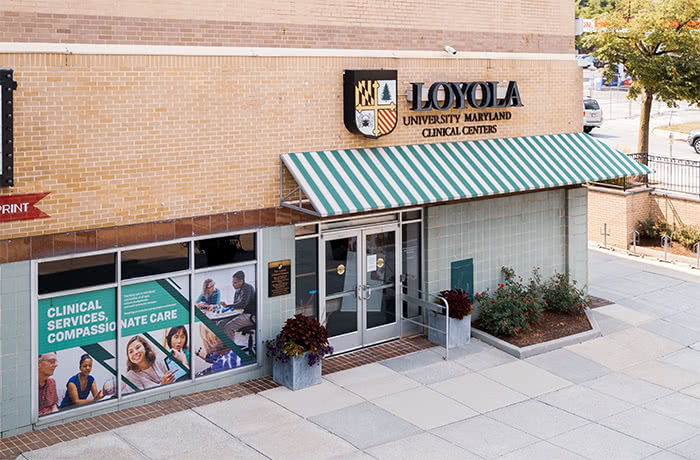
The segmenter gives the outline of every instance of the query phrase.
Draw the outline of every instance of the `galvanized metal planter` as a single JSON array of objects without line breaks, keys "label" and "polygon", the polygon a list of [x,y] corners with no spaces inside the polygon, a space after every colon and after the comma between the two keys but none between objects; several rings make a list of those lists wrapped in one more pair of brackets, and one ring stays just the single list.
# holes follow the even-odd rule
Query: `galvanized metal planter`
[{"label": "galvanized metal planter", "polygon": [[[461,320],[449,318],[449,348],[455,348],[469,343],[471,334],[471,315],[467,315]],[[430,312],[428,315],[429,322],[428,339],[432,342],[444,347],[446,342],[445,325],[446,325],[445,316]]]},{"label": "galvanized metal planter", "polygon": [[298,357],[292,357],[285,364],[277,360],[273,359],[273,380],[278,383],[292,390],[297,390],[321,383],[321,360],[312,366],[308,366],[308,352]]}]

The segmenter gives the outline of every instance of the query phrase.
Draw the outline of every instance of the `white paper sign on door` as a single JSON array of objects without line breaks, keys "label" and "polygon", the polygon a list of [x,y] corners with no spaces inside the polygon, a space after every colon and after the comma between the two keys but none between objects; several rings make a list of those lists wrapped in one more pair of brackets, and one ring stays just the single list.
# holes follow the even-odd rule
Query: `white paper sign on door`
[{"label": "white paper sign on door", "polygon": [[371,255],[367,255],[367,272],[373,272],[377,270],[377,257],[376,253]]}]

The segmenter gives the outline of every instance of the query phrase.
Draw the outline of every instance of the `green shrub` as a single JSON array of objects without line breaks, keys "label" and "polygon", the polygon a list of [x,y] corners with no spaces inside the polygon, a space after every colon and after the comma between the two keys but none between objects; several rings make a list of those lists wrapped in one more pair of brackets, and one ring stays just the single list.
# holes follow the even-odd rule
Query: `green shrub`
[{"label": "green shrub", "polygon": [[539,270],[534,271],[535,276],[529,280],[527,286],[523,285],[521,277],[516,281],[514,271],[508,267],[503,267],[504,283],[499,285],[496,291],[492,293],[484,292],[475,294],[474,298],[479,303],[481,327],[492,335],[510,336],[531,328],[531,324],[541,315],[543,308],[541,302],[541,290],[538,290],[540,281]]},{"label": "green shrub", "polygon": [[651,217],[637,223],[637,230],[640,234],[640,237],[645,238],[658,239],[665,235],[672,236],[672,229],[664,219],[653,220]]},{"label": "green shrub", "polygon": [[589,296],[586,295],[583,290],[577,288],[575,281],[570,280],[569,275],[562,273],[555,273],[550,282],[545,284],[543,291],[544,308],[551,311],[557,311],[565,313],[576,313],[583,312],[586,308],[590,307],[592,302]]},{"label": "green shrub", "polygon": [[692,250],[697,242],[700,241],[700,226],[694,225],[685,225],[680,228],[675,230],[673,234],[673,239],[677,241],[686,247]]}]

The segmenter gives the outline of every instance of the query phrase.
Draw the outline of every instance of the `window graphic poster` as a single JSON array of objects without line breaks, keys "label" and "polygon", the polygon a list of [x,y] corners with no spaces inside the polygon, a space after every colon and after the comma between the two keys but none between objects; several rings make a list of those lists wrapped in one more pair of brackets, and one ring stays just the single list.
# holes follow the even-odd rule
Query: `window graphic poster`
[{"label": "window graphic poster", "polygon": [[111,288],[44,299],[38,301],[38,407],[40,416],[106,400],[116,397],[116,288]]},{"label": "window graphic poster", "polygon": [[122,371],[122,387],[124,393],[136,392],[190,379],[191,346],[189,326],[190,316],[189,309],[189,276],[176,277],[121,286],[121,334],[119,360]]},{"label": "window graphic poster", "polygon": [[195,299],[195,321],[192,333],[195,356],[194,366],[197,376],[208,375],[255,363],[257,338],[256,334],[257,310],[256,267],[254,263],[243,267],[204,272],[195,274],[194,287],[201,290]]}]

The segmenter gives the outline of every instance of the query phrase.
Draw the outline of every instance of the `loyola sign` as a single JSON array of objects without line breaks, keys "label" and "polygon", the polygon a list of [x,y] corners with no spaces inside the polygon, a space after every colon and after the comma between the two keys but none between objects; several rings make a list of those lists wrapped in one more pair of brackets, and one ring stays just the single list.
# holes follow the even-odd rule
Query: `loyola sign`
[{"label": "loyola sign", "polygon": [[416,111],[463,109],[470,107],[475,109],[521,107],[523,106],[516,81],[509,81],[504,98],[498,99],[498,82],[491,82],[477,81],[475,82],[436,82],[432,84],[427,92],[427,101],[423,101],[423,89],[424,83],[412,83],[412,105],[411,110]]}]

